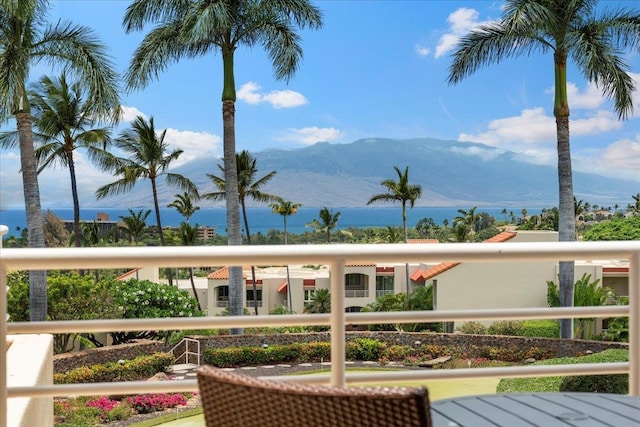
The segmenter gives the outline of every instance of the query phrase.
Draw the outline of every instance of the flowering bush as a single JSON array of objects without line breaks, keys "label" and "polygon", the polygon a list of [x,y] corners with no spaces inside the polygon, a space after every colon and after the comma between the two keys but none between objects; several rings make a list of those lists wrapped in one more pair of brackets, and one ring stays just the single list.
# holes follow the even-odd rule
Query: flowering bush
[{"label": "flowering bush", "polygon": [[143,414],[158,411],[160,411],[178,406],[185,405],[187,400],[185,396],[181,394],[149,394],[147,395],[141,395],[129,397],[125,400],[136,412]]},{"label": "flowering bush", "polygon": [[145,355],[139,356],[134,359],[123,361],[125,363],[111,362],[89,366],[82,366],[63,373],[54,373],[54,384],[60,384],[102,382],[123,381],[129,381],[145,379],[153,375],[158,372],[163,372],[167,367],[173,363],[173,356],[169,353],[155,353],[151,355]]},{"label": "flowering bush", "polygon": [[88,401],[86,405],[90,407],[95,407],[101,409],[106,412],[111,410],[117,406],[119,402],[115,400],[112,400],[105,396],[100,397],[100,398]]},{"label": "flowering bush", "polygon": [[[197,301],[191,297],[187,291],[181,290],[176,287],[143,280],[132,279],[125,282],[114,282],[116,298],[115,305],[122,318],[150,318],[173,317],[190,317],[203,316],[203,312],[197,309]],[[111,334],[115,344],[120,344],[134,339],[145,338],[166,338],[171,334],[166,331],[146,331],[142,332],[115,332]]]}]

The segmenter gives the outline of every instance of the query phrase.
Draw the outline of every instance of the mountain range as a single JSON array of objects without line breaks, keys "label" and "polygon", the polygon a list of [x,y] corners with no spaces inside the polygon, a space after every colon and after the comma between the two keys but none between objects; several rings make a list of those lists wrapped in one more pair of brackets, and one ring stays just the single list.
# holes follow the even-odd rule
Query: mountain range
[{"label": "mountain range", "polygon": [[[295,150],[271,149],[251,154],[257,159],[258,172],[256,176],[260,177],[271,171],[277,172],[273,179],[262,190],[308,207],[363,207],[372,195],[387,192],[380,184],[383,179],[398,179],[393,167],[397,166],[402,170],[409,166],[409,183],[422,185],[422,197],[416,201],[416,206],[552,207],[558,204],[557,173],[554,167],[526,162],[523,155],[482,144],[424,138],[398,140],[394,139],[368,138],[345,144],[320,143]],[[640,189],[640,182],[612,178],[574,171],[574,192],[577,198],[604,206],[626,205]],[[196,159],[174,170],[193,180],[202,192],[215,191],[205,173],[221,175],[217,165],[222,160]],[[140,201],[149,199],[148,187],[139,184],[134,191],[108,199],[113,208],[149,207],[151,203],[141,205]],[[161,204],[166,205],[174,199],[175,189],[169,188],[163,183],[160,187]],[[200,201],[202,207],[224,206],[224,202]],[[249,201],[248,206],[259,206]]]}]

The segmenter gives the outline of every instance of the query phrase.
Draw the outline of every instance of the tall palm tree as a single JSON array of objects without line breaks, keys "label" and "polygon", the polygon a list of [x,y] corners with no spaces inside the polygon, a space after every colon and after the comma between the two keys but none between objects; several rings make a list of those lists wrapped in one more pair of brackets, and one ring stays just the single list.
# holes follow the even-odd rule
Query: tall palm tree
[{"label": "tall palm tree", "polygon": [[[182,221],[180,224],[179,231],[181,244],[185,246],[191,246],[195,245],[199,227],[197,224],[193,226],[187,222]],[[188,268],[192,290],[198,306],[198,310],[202,310],[202,309],[196,289],[194,280],[193,267],[188,267]]]},{"label": "tall palm tree", "polygon": [[[179,149],[169,150],[169,146],[164,140],[166,133],[166,129],[158,135],[155,130],[153,116],[147,122],[142,116],[138,116],[133,122],[130,129],[124,130],[114,142],[114,146],[127,154],[128,158],[117,158],[113,156],[101,159],[101,165],[106,169],[112,169],[115,175],[121,175],[120,179],[112,183],[104,185],[96,190],[96,198],[102,199],[110,195],[120,194],[131,190],[140,179],[149,179],[151,184],[157,229],[162,247],[166,245],[162,227],[157,188],[157,179],[164,175],[169,185],[197,195],[197,190],[194,184],[187,178],[179,174],[166,172],[173,161],[177,160],[184,150]],[[173,284],[170,269],[167,269],[169,282]]]},{"label": "tall palm tree", "polygon": [[313,219],[311,223],[306,224],[306,226],[313,227],[316,231],[326,233],[327,243],[331,243],[331,231],[336,227],[341,214],[340,212],[333,213],[333,210],[329,210],[326,206],[319,211],[319,219]]},{"label": "tall palm tree", "polygon": [[[69,170],[73,204],[74,220],[73,228],[75,246],[80,247],[82,244],[80,224],[80,210],[74,156],[74,151],[79,148],[85,149],[90,159],[101,155],[110,141],[110,129],[106,127],[93,127],[97,124],[91,99],[86,96],[86,92],[79,82],[69,83],[64,72],[56,80],[46,76],[42,77],[37,84],[33,86],[30,92],[30,101],[33,111],[34,124],[38,131],[44,143],[35,150],[36,158],[39,166],[38,174],[46,168],[59,163]],[[110,122],[115,123],[119,120],[119,109],[113,109]]]},{"label": "tall palm tree", "polygon": [[[299,38],[294,29],[320,28],[322,24],[322,14],[309,0],[279,1],[249,0],[243,1],[213,0],[175,1],[171,0],[134,0],[127,9],[123,22],[126,32],[140,31],[148,24],[157,24],[145,38],[135,52],[126,76],[128,88],[143,88],[172,62],[218,52],[222,55],[223,69],[222,112],[223,120],[223,152],[225,169],[228,245],[239,245],[242,241],[236,180],[237,174],[235,162],[235,107],[236,95],[234,61],[235,52],[239,46],[251,47],[259,45],[266,51],[273,64],[276,79],[288,81],[299,67],[303,53]],[[229,269],[230,315],[242,315],[242,267],[236,266]],[[231,333],[241,333],[240,328]]]},{"label": "tall palm tree", "polygon": [[635,215],[640,215],[640,193],[635,194],[637,195],[632,195],[633,203],[628,204],[627,209],[627,210]]},{"label": "tall palm tree", "polygon": [[193,204],[191,195],[187,192],[180,194],[175,194],[175,200],[166,206],[168,207],[172,207],[176,209],[181,215],[185,217],[186,223],[189,224],[190,220],[194,213],[200,209],[200,207]]},{"label": "tall palm tree", "polygon": [[[47,14],[50,2],[43,0],[0,1],[0,89],[0,122],[5,122],[12,117],[16,119],[20,152],[22,179],[30,247],[44,247],[44,232],[33,140],[31,110],[26,87],[32,64],[42,61],[64,66],[79,79],[88,91],[98,112],[119,108],[120,103],[117,88],[117,76],[106,55],[106,49],[99,41],[91,29],[60,20],[54,25],[47,25]],[[30,298],[30,320],[45,320],[47,314],[46,271],[31,270],[29,274]]]},{"label": "tall palm tree", "polygon": [[[279,214],[283,217],[284,229],[284,244],[288,245],[287,221],[287,217],[297,213],[302,204],[284,200],[278,197],[278,201],[270,204],[273,213]],[[293,312],[292,305],[292,300],[290,276],[288,264],[286,267],[287,285],[288,307],[290,312]]]},{"label": "tall palm tree", "polygon": [[481,218],[481,214],[476,214],[477,207],[474,207],[466,211],[462,209],[458,209],[458,212],[460,215],[454,218],[454,225],[463,225],[466,229],[465,240],[469,241],[473,241],[476,231],[477,223]]},{"label": "tall palm tree", "polygon": [[[517,56],[527,56],[534,52],[553,53],[555,85],[554,111],[557,138],[559,197],[559,241],[572,241],[576,240],[573,198],[573,187],[569,131],[569,106],[567,94],[567,59],[571,58],[582,74],[590,81],[596,83],[607,97],[613,99],[615,109],[620,119],[626,119],[633,111],[632,95],[634,88],[634,81],[628,73],[630,68],[624,55],[626,50],[637,51],[640,47],[640,11],[619,6],[611,10],[597,8],[598,0],[507,0],[503,8],[503,15],[499,21],[477,26],[461,39],[454,53],[448,79],[450,84],[454,84],[469,76],[481,67]],[[574,279],[574,262],[560,262],[559,277],[560,298],[563,306],[573,305]],[[561,323],[561,336],[567,338],[572,336],[572,319],[563,319]]]},{"label": "tall palm tree", "polygon": [[[367,203],[369,205],[377,201],[388,202],[400,202],[402,207],[402,215],[404,242],[408,243],[407,215],[406,206],[408,202],[411,209],[415,206],[415,201],[422,195],[422,187],[419,185],[414,185],[410,184],[408,175],[409,167],[405,167],[404,173],[397,166],[393,166],[398,176],[398,180],[386,179],[381,182],[381,185],[387,188],[388,192],[377,194],[371,197]],[[407,300],[407,309],[410,309],[409,294],[410,296],[409,269],[408,264],[405,264],[405,275]]]},{"label": "tall palm tree", "polygon": [[147,227],[146,221],[152,210],[139,210],[135,212],[129,208],[129,216],[120,216],[120,218],[125,225],[121,227],[129,237],[129,241],[137,244],[143,235],[144,231]]},{"label": "tall palm tree", "polygon": [[[241,152],[236,154],[236,165],[238,189],[238,195],[246,234],[247,244],[251,246],[251,236],[246,208],[246,199],[250,198],[255,201],[262,202],[269,202],[277,199],[277,196],[262,191],[261,188],[269,182],[275,175],[277,171],[272,171],[265,175],[259,178],[256,177],[258,170],[257,165],[257,161],[246,149]],[[211,174],[207,174],[218,191],[204,194],[201,197],[212,200],[221,200],[227,198],[225,175],[225,165],[217,165],[223,177],[221,177]],[[255,266],[251,266],[253,289],[254,306],[255,314],[258,315],[257,292]]]},{"label": "tall palm tree", "polygon": [[381,185],[386,188],[389,192],[377,194],[371,197],[367,203],[367,205],[380,201],[383,202],[400,202],[402,207],[402,215],[404,239],[405,244],[408,240],[407,215],[406,207],[408,202],[411,209],[415,206],[415,201],[422,195],[422,187],[419,185],[413,185],[409,183],[408,172],[409,170],[408,165],[403,171],[395,165],[394,168],[398,176],[398,180],[386,179],[381,182]]}]

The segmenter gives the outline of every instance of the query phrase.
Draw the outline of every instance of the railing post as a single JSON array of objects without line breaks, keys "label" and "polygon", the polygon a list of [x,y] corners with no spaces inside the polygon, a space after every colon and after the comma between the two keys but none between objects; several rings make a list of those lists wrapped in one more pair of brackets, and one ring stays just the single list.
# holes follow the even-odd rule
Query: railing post
[{"label": "railing post", "polygon": [[345,259],[332,260],[330,267],[331,312],[330,322],[331,346],[331,378],[330,382],[332,386],[344,386],[346,382],[345,379],[345,364],[346,360],[345,351],[345,343],[346,339],[345,326],[345,298],[344,271]]},{"label": "railing post", "polygon": [[633,396],[640,396],[640,301],[640,252],[635,252],[630,256],[629,265],[629,282],[628,286],[629,292],[629,357],[630,364],[629,381],[629,394]]},{"label": "railing post", "polygon": [[[8,421],[8,413],[7,370],[7,352],[8,348],[7,341],[7,277],[8,269],[2,264],[0,264],[0,427],[7,427]],[[2,236],[8,232],[8,228],[4,225],[0,225],[0,251],[2,247]]]}]

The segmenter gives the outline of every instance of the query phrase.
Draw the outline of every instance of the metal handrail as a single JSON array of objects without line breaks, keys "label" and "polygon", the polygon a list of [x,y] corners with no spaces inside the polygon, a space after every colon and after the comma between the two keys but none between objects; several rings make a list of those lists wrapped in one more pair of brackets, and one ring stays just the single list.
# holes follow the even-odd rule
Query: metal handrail
[{"label": "metal handrail", "polygon": [[[0,371],[6,372],[6,333],[50,333],[140,330],[149,328],[192,329],[200,328],[299,325],[331,325],[331,372],[328,377],[286,378],[292,381],[329,381],[334,385],[344,385],[347,379],[368,382],[407,376],[414,378],[448,378],[488,376],[509,377],[555,375],[585,373],[630,373],[630,395],[640,395],[640,328],[640,307],[638,293],[640,286],[640,241],[621,242],[503,243],[481,244],[425,244],[268,246],[116,248],[4,249],[0,252],[0,313],[6,313],[6,274],[12,269],[72,269],[163,266],[180,267],[216,265],[248,265],[327,264],[331,272],[330,280],[332,313],[316,315],[218,317],[194,318],[34,322],[12,323],[0,322]],[[470,320],[536,318],[614,317],[627,315],[630,319],[629,362],[591,365],[537,366],[418,372],[393,372],[373,374],[345,374],[345,324],[424,322]],[[471,262],[504,262],[513,261],[568,260],[573,259],[629,259],[629,306],[479,310],[460,310],[425,312],[365,313],[345,313],[345,290],[342,282],[345,264],[390,262],[417,263],[446,261]],[[22,396],[85,395],[105,393],[138,393],[161,390],[172,391],[190,391],[196,388],[195,381],[108,383],[6,388],[6,376],[0,376],[0,403],[6,408],[7,398]],[[6,427],[6,421],[0,417],[0,427]]]}]

